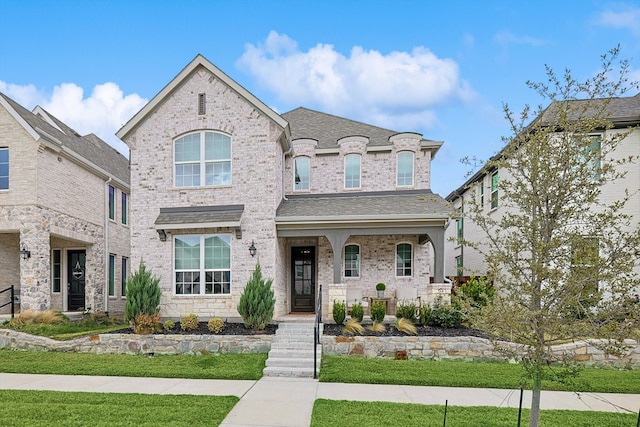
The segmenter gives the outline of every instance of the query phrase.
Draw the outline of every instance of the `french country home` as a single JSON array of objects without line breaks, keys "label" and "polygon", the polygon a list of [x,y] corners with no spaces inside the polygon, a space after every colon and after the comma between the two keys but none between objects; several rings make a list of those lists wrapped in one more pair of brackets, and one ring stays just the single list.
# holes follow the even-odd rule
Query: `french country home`
[{"label": "french country home", "polygon": [[450,296],[450,285],[444,278],[444,236],[451,209],[449,204],[430,189],[430,163],[443,143],[423,138],[419,133],[394,131],[304,108],[278,114],[199,54],[117,133],[131,149],[131,264],[136,269],[141,260],[161,279],[161,316],[176,318],[192,312],[201,317],[238,318],[237,305],[245,285],[259,261],[264,276],[272,279],[276,299],[275,316],[315,312],[321,296],[323,317],[329,318],[333,300],[366,303],[376,296],[376,283],[386,283],[384,299],[390,312],[398,299],[411,298],[423,303]]}]

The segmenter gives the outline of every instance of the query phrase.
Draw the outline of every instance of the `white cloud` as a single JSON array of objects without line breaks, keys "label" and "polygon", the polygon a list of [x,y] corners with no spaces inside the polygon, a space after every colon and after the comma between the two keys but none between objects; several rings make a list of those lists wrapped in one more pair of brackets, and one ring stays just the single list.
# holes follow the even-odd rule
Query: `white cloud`
[{"label": "white cloud", "polygon": [[[468,102],[475,96],[469,85],[461,79],[458,64],[452,59],[438,57],[425,47],[416,47],[410,52],[392,52],[385,54],[375,50],[366,50],[356,45],[347,57],[334,49],[333,45],[319,44],[305,52],[300,51],[296,42],[287,36],[271,31],[264,43],[256,45],[251,44],[245,45],[245,51],[237,64],[257,78],[260,83],[284,102],[293,105],[315,106],[330,113],[343,115],[399,130],[413,130],[438,123],[433,108],[452,102]],[[406,124],[407,128],[400,128]]]},{"label": "white cloud", "polygon": [[128,147],[115,136],[115,132],[123,125],[140,109],[148,102],[137,94],[125,95],[116,83],[109,82],[95,86],[89,96],[85,98],[84,89],[73,83],[65,83],[55,86],[52,93],[46,93],[31,85],[21,86],[0,81],[0,90],[26,108],[32,110],[37,104],[82,135],[94,133],[122,153],[128,156]]},{"label": "white cloud", "polygon": [[627,5],[618,5],[617,10],[605,10],[598,15],[595,21],[597,25],[629,30],[635,37],[640,37],[640,8]]}]

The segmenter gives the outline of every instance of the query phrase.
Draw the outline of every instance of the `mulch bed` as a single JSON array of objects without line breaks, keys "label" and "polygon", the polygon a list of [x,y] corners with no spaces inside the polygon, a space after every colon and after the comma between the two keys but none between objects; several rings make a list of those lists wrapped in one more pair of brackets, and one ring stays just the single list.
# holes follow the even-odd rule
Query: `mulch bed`
[{"label": "mulch bed", "polygon": [[[439,336],[450,337],[471,336],[489,339],[489,335],[479,330],[465,327],[455,328],[447,328],[423,326],[417,326],[417,336]],[[393,325],[387,325],[386,333],[374,332],[367,329],[365,324],[365,330],[362,336],[377,336],[381,337],[402,336],[408,336],[407,334],[398,330]],[[324,324],[324,335],[337,336],[351,336],[350,334],[342,333],[344,326],[342,325],[330,324]]]},{"label": "mulch bed", "polygon": [[[207,322],[199,322],[199,325],[197,329],[189,331],[182,330],[178,321],[174,329],[168,330],[163,330],[154,334],[159,335],[274,335],[277,329],[277,325],[268,325],[264,331],[254,331],[246,327],[241,323],[225,323],[225,329],[220,333],[214,333],[210,331],[207,326]],[[127,328],[111,332],[109,333],[118,334],[134,334],[133,330],[131,328]]]}]

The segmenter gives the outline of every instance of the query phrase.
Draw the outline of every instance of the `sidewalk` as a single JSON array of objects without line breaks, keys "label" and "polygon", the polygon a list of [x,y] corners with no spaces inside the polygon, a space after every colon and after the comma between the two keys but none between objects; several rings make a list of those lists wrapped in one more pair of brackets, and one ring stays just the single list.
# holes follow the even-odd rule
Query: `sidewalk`
[{"label": "sidewalk", "polygon": [[[315,399],[375,401],[444,405],[446,399],[450,406],[489,406],[518,408],[520,390],[459,388],[360,384],[323,383],[310,379],[277,378],[267,377],[258,381],[246,380],[240,381],[220,380],[115,377],[99,376],[76,376],[0,373],[0,389],[42,390],[65,391],[161,394],[232,395],[242,398],[220,425],[226,427],[251,426],[309,426]],[[541,398],[541,409],[557,409],[637,413],[640,406],[640,394],[582,393],[543,391]],[[525,391],[523,403],[524,407],[530,407],[531,392]]]}]

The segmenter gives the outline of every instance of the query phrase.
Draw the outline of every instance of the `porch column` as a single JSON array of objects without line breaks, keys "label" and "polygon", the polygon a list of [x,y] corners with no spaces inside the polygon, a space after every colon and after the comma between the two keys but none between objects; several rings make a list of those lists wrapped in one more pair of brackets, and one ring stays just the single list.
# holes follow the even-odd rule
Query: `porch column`
[{"label": "porch column", "polygon": [[329,242],[332,248],[333,252],[333,283],[337,284],[341,283],[341,259],[342,249],[345,243],[350,236],[350,232],[347,230],[329,230],[325,235]]},{"label": "porch column", "polygon": [[41,225],[34,223],[27,223],[20,231],[20,246],[24,245],[25,249],[29,251],[29,255],[27,259],[19,258],[20,268],[20,287],[21,311],[29,309],[37,311],[44,311],[51,308],[50,265],[50,235]]},{"label": "porch column", "polygon": [[427,227],[427,235],[432,244],[434,252],[434,279],[435,283],[444,283],[444,266],[445,256],[444,245],[445,241],[444,234],[444,228],[438,227]]}]

